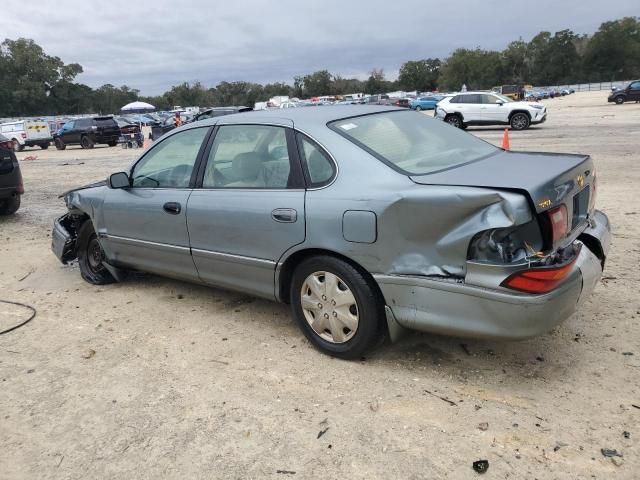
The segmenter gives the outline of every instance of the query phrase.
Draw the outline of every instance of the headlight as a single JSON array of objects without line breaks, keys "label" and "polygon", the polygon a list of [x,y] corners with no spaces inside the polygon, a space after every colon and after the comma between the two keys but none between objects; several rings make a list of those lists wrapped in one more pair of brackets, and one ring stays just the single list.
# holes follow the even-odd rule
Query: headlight
[{"label": "headlight", "polygon": [[532,108],[538,109],[540,110],[544,108],[544,106],[542,105],[531,105]]}]

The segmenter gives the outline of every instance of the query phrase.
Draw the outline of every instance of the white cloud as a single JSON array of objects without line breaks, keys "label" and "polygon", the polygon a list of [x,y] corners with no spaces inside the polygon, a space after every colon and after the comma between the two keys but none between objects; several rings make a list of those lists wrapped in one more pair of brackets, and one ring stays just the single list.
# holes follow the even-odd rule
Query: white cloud
[{"label": "white cloud", "polygon": [[363,76],[374,67],[383,67],[390,78],[394,77],[400,64],[405,60],[445,56],[457,47],[503,48],[509,41],[522,37],[527,40],[543,29],[554,32],[568,27],[578,33],[591,33],[604,21],[637,13],[637,0],[621,0],[612,5],[600,2],[540,0],[536,2],[513,1],[506,7],[502,0],[462,0],[450,5],[439,1],[411,0],[320,0],[236,0],[229,2],[197,0],[150,0],[95,2],[72,0],[43,1],[3,0],[3,15],[0,19],[0,33],[8,38],[31,37],[50,54],[60,56],[66,63],[79,62],[86,70],[77,80],[95,87],[105,83],[126,84],[147,94],[157,94],[182,81],[199,81],[212,86],[223,80],[274,81],[291,81],[294,75],[325,69],[346,76]]}]

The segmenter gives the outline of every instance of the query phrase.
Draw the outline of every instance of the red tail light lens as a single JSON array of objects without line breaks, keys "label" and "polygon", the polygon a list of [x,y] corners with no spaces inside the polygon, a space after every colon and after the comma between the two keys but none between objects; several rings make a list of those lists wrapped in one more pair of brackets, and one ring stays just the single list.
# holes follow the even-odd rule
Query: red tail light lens
[{"label": "red tail light lens", "polygon": [[548,211],[547,214],[549,218],[552,229],[552,240],[553,244],[567,235],[568,229],[568,219],[567,210],[565,205],[561,205],[561,206]]},{"label": "red tail light lens", "polygon": [[24,139],[28,138],[27,137],[27,134],[25,133],[21,133],[21,137]]},{"label": "red tail light lens", "polygon": [[546,293],[556,288],[568,275],[577,259],[577,254],[569,263],[556,267],[548,267],[536,268],[515,273],[502,282],[501,286],[522,292],[539,294]]}]

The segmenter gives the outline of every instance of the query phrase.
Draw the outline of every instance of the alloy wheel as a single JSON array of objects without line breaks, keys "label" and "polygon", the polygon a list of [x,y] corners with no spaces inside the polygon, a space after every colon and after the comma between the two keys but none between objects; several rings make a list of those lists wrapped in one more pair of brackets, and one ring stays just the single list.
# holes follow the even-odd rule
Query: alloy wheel
[{"label": "alloy wheel", "polygon": [[325,341],[338,344],[347,342],[355,335],[359,322],[359,309],[355,297],[350,289],[342,279],[333,273],[324,271],[319,271],[311,274],[305,280],[300,291],[302,309],[305,318],[315,333]]}]

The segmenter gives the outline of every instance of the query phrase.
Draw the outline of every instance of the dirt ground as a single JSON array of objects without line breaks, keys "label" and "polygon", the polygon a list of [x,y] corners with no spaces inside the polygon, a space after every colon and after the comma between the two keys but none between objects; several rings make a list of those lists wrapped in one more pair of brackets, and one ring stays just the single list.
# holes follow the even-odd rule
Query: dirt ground
[{"label": "dirt ground", "polygon": [[[609,215],[615,233],[603,280],[588,303],[564,324],[538,339],[509,343],[412,334],[394,345],[385,345],[360,362],[335,360],[314,350],[294,325],[286,306],[241,295],[151,276],[137,276],[122,284],[94,287],[81,280],[77,266],[62,266],[49,250],[52,220],[66,209],[57,194],[123,169],[140,153],[117,148],[28,150],[19,154],[27,192],[18,215],[0,220],[0,299],[26,303],[38,309],[36,318],[28,325],[0,337],[0,479],[225,478],[471,479],[479,476],[472,468],[473,461],[487,458],[490,468],[483,478],[502,479],[634,479],[640,476],[640,205],[640,104],[607,105],[605,91],[548,100],[549,122],[528,131],[511,133],[511,149],[590,153],[595,159],[599,180],[597,206]],[[0,304],[0,331],[29,316],[23,308]],[[498,145],[502,140],[502,128],[473,128],[469,131]],[[605,458],[600,449],[616,449],[623,457]]]}]

